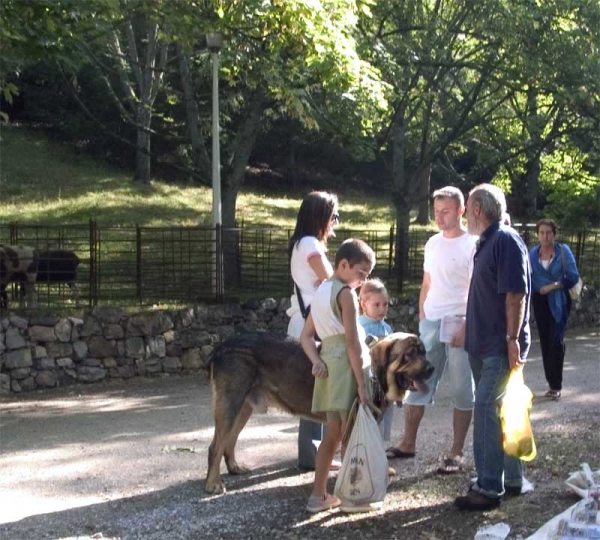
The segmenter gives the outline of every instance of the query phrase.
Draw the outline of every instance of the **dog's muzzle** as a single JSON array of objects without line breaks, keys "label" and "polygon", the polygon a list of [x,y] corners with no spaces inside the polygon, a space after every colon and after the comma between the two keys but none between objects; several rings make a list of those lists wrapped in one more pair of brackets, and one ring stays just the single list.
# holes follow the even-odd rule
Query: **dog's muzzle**
[{"label": "dog's muzzle", "polygon": [[410,378],[402,373],[396,373],[395,376],[398,387],[404,390],[417,391],[422,393],[426,393],[430,390],[426,382],[433,374],[435,370],[434,366],[428,362],[426,364],[426,368],[420,373],[418,378]]}]

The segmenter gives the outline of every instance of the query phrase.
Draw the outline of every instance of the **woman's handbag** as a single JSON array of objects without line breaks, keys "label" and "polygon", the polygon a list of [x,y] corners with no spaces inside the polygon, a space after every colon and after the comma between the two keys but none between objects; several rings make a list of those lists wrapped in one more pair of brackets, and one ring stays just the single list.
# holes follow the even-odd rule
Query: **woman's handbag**
[{"label": "woman's handbag", "polygon": [[335,484],[334,495],[341,499],[343,503],[349,503],[353,505],[365,505],[373,503],[382,503],[386,493],[388,482],[388,464],[382,439],[376,422],[368,406],[359,403],[354,424],[349,438],[341,468]]},{"label": "woman's handbag", "polygon": [[536,457],[537,452],[530,421],[530,412],[532,405],[533,394],[524,382],[522,366],[511,371],[502,403],[500,407],[500,417],[502,428],[504,452],[508,455],[516,457],[524,461],[531,461]]},{"label": "woman's handbag", "polygon": [[[583,287],[583,282],[580,276],[577,283],[573,287],[568,290],[569,297],[573,300],[577,300],[581,294]],[[561,243],[561,256],[563,271],[563,275],[566,275],[566,262],[564,252],[564,248]]]}]

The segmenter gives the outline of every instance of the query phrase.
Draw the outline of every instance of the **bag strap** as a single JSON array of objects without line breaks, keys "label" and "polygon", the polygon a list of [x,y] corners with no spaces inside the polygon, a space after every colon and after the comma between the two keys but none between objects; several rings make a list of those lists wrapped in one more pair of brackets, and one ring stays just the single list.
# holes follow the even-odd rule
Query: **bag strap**
[{"label": "bag strap", "polygon": [[308,316],[310,312],[310,306],[306,307],[303,300],[300,290],[300,289],[296,283],[294,281],[295,290],[300,310],[303,318],[306,319]]},{"label": "bag strap", "polygon": [[564,251],[564,247],[561,243],[560,245],[561,259],[562,263],[563,273],[563,277],[566,277],[566,261]]}]

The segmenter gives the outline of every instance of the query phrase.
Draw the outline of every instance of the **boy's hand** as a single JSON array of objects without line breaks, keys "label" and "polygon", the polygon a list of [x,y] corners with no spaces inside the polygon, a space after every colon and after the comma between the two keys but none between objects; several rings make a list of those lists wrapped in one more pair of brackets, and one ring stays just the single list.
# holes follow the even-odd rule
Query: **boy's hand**
[{"label": "boy's hand", "polygon": [[366,386],[362,385],[363,386],[358,386],[358,396],[361,404],[368,404],[369,400],[368,394],[366,388]]},{"label": "boy's hand", "polygon": [[328,372],[327,368],[325,364],[322,360],[318,360],[320,361],[313,363],[312,370],[312,375],[317,378],[325,378],[328,376]]}]

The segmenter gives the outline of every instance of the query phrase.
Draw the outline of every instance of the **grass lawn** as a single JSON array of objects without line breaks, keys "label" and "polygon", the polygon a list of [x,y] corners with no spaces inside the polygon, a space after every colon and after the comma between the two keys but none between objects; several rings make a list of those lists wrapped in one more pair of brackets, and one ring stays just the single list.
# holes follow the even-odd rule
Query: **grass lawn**
[{"label": "grass lawn", "polygon": [[[0,224],[14,222],[49,225],[86,223],[91,218],[103,225],[128,226],[139,224],[145,226],[179,226],[210,225],[212,192],[210,188],[166,183],[160,179],[154,179],[148,187],[133,183],[131,172],[111,168],[67,146],[47,140],[43,134],[37,134],[22,127],[2,125],[0,129]],[[254,190],[243,190],[238,197],[236,219],[248,226],[269,226],[286,229],[293,229],[298,208],[305,193],[291,193],[283,187],[279,193],[262,194]],[[358,192],[340,192],[341,227],[351,229],[388,230],[394,221],[394,209],[388,197],[370,195]]]}]

